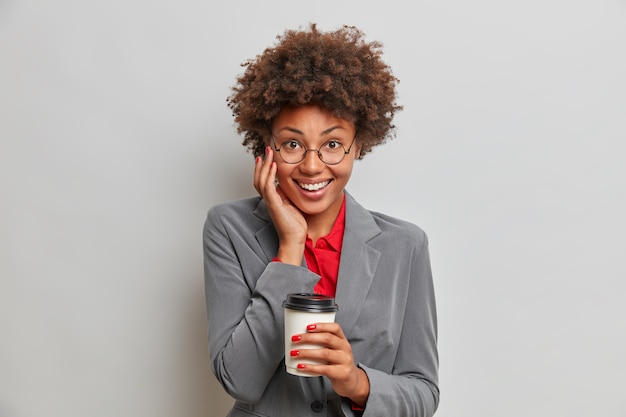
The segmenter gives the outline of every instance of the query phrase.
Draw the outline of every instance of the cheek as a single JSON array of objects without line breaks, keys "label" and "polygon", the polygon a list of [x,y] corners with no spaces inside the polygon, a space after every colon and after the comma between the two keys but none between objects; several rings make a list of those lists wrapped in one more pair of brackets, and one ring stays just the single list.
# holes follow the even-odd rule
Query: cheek
[{"label": "cheek", "polygon": [[349,179],[351,175],[353,166],[352,161],[350,161],[351,163],[347,165],[340,170],[336,172],[337,177],[339,177],[345,180]]},{"label": "cheek", "polygon": [[281,178],[286,178],[290,176],[292,169],[288,166],[277,161],[275,161],[277,165],[277,168],[276,177],[280,179]]}]

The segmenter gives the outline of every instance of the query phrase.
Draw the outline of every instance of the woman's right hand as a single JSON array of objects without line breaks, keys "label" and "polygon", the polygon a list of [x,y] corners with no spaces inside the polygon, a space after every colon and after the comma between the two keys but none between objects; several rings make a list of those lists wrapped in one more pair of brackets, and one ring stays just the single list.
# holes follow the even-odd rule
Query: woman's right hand
[{"label": "woman's right hand", "polygon": [[277,163],[273,160],[274,152],[270,147],[266,147],[266,158],[257,157],[255,161],[254,180],[254,187],[264,200],[269,214],[277,231],[279,242],[279,248],[277,256],[282,262],[297,265],[301,265],[307,233],[307,223],[302,213],[289,199],[280,187],[280,184],[276,185]]}]

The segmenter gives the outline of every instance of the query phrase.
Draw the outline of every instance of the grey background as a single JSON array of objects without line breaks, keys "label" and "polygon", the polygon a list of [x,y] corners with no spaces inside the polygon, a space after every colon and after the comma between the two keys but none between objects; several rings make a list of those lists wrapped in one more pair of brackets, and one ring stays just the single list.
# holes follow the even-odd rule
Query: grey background
[{"label": "grey background", "polygon": [[325,30],[345,23],[359,26],[369,38],[385,43],[385,57],[401,80],[398,97],[406,109],[397,117],[398,137],[357,163],[349,189],[365,206],[411,220],[429,233],[439,310],[442,397],[438,417],[626,416],[623,376],[626,372],[625,294],[626,196],[624,157],[626,133],[626,4],[623,0],[433,1],[202,2],[193,0],[33,1],[3,0],[0,9],[0,417],[70,416],[165,417],[223,416],[231,402],[211,376],[207,357],[202,274],[201,230],[207,208],[216,202],[255,194],[251,185],[253,158],[240,146],[225,99],[242,62],[268,47],[282,30],[317,22]]}]

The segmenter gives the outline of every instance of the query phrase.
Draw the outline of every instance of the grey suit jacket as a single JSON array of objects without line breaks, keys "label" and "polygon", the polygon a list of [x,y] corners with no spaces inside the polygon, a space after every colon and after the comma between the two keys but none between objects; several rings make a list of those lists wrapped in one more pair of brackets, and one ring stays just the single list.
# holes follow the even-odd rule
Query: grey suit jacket
[{"label": "grey suit jacket", "polygon": [[[311,292],[319,277],[307,269],[305,263],[300,267],[271,261],[278,251],[278,238],[263,201],[257,197],[217,205],[209,210],[203,232],[206,300],[210,357],[213,371],[221,385],[236,401],[228,416],[353,416],[361,413],[352,411],[350,401],[335,394],[327,377],[295,377],[284,370],[283,301],[289,292]],[[346,192],[346,221],[336,295],[339,308],[336,318],[350,342],[355,360],[369,377],[370,393],[363,416],[425,417],[434,415],[439,399],[436,308],[426,234],[413,224],[364,209]]]}]

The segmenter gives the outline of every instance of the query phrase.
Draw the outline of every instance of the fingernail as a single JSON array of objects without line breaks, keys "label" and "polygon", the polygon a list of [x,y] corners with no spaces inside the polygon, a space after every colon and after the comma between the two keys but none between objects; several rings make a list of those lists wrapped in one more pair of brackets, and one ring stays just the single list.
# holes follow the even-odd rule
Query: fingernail
[{"label": "fingernail", "polygon": [[299,335],[296,335],[292,336],[291,340],[294,342],[300,341],[301,340],[301,336]]},{"label": "fingernail", "polygon": [[305,365],[301,363],[300,362],[297,366],[298,369],[304,369],[305,367]]},{"label": "fingernail", "polygon": [[290,352],[290,356],[294,357],[299,355],[301,353],[297,350],[291,350]]},{"label": "fingernail", "polygon": [[314,330],[316,329],[316,325],[315,324],[311,324],[307,326],[307,330],[312,331],[310,330]]},{"label": "fingernail", "polygon": [[265,153],[268,154],[269,154],[270,148],[269,146],[266,146]]}]

